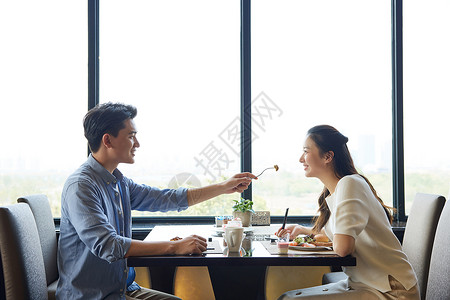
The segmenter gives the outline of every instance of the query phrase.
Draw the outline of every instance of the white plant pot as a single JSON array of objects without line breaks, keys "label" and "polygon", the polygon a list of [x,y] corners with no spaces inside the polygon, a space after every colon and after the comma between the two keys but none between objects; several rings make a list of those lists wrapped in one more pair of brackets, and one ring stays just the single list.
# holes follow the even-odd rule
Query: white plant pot
[{"label": "white plant pot", "polygon": [[240,218],[242,223],[243,228],[244,227],[248,227],[251,225],[252,215],[253,213],[250,211],[243,212],[239,211],[233,211],[233,217],[236,218]]}]

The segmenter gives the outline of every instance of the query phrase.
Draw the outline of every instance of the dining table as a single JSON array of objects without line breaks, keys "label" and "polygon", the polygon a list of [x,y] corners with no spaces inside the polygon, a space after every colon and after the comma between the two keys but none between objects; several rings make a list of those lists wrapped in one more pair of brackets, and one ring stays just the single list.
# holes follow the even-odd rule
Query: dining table
[{"label": "dining table", "polygon": [[268,226],[252,226],[244,228],[245,238],[243,239],[241,251],[230,254],[222,236],[224,229],[213,225],[171,225],[155,226],[144,240],[149,241],[168,241],[174,237],[183,238],[193,234],[205,237],[208,242],[207,251],[200,255],[173,255],[128,257],[127,262],[129,267],[149,267],[152,288],[164,292],[173,293],[173,279],[177,267],[186,266],[206,266],[208,269],[214,293],[216,299],[236,299],[236,291],[239,291],[240,299],[265,299],[264,292],[266,268],[270,266],[329,266],[333,268],[338,268],[344,266],[356,266],[356,258],[352,256],[341,257],[332,251],[301,249],[289,249],[288,254],[279,254],[275,241],[275,233],[282,224],[272,224]]}]

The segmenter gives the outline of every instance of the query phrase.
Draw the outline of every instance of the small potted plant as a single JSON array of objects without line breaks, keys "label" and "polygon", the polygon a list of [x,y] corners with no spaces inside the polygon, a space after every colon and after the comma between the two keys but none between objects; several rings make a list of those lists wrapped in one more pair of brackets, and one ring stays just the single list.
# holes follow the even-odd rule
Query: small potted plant
[{"label": "small potted plant", "polygon": [[242,223],[243,228],[244,227],[249,227],[251,223],[252,215],[254,211],[252,207],[253,206],[253,202],[249,199],[245,199],[241,197],[241,199],[239,200],[233,200],[235,203],[233,207],[233,217],[236,218],[240,218]]}]

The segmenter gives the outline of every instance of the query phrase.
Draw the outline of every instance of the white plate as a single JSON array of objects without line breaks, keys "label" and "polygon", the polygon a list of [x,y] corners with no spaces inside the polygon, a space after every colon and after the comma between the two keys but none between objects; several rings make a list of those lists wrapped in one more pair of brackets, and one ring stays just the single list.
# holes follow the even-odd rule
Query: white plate
[{"label": "white plate", "polygon": [[294,246],[289,246],[289,249],[305,251],[329,251],[333,249],[331,247],[321,246],[312,247]]}]

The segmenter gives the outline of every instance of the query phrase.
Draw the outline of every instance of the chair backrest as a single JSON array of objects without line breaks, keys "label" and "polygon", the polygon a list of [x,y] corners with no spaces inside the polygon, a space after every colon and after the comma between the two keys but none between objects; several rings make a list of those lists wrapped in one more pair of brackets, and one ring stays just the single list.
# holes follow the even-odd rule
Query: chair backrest
[{"label": "chair backrest", "polygon": [[1,260],[1,251],[0,253],[0,299],[4,299],[6,298],[5,291],[4,281],[3,272],[3,268]]},{"label": "chair backrest", "polygon": [[426,293],[429,267],[432,249],[436,228],[443,208],[445,203],[445,197],[438,195],[417,193],[414,200],[406,225],[403,241],[403,249],[407,256],[409,261],[412,265],[417,276],[421,298],[424,299]]},{"label": "chair backrest", "polygon": [[58,279],[57,256],[57,239],[55,227],[50,205],[46,195],[32,195],[28,196],[22,197],[16,201],[27,203],[30,207],[36,223],[43,255],[45,268],[47,285],[49,285]]},{"label": "chair backrest", "polygon": [[3,270],[6,300],[47,299],[47,285],[45,279],[45,269],[35,221],[29,206],[25,204],[20,203],[12,205],[0,207],[0,248]]},{"label": "chair backrest", "polygon": [[450,299],[450,281],[449,283],[450,269],[450,204],[446,203],[442,212],[436,231],[433,247],[430,264],[426,296],[426,300],[433,300]]}]

